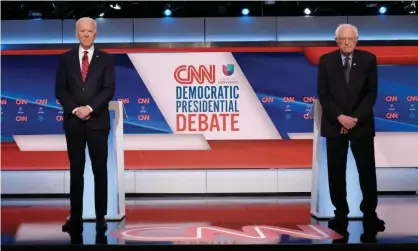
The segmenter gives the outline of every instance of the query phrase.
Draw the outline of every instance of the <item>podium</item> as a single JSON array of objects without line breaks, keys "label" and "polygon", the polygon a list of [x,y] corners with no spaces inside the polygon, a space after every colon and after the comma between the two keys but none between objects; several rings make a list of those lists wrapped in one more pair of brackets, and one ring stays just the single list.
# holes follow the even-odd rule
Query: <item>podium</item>
[{"label": "podium", "polygon": [[[111,125],[108,142],[108,159],[107,163],[108,173],[108,204],[106,220],[111,221],[121,221],[125,216],[125,200],[124,177],[124,166],[123,127],[123,103],[120,101],[111,101],[109,105]],[[86,146],[86,163],[84,177],[83,211],[83,221],[96,221],[94,195],[94,178],[88,150],[88,146]]]},{"label": "podium", "polygon": [[[322,109],[319,100],[315,100],[313,109],[311,109],[311,114],[313,111],[314,121],[313,152],[312,170],[311,205],[311,215],[318,219],[326,219],[334,217],[334,211],[335,209],[331,202],[330,198],[328,182],[327,156],[326,147],[326,139],[321,136],[321,123]],[[350,212],[348,216],[351,219],[358,219],[362,218],[362,213],[360,210],[360,204],[362,199],[362,195],[359,183],[358,173],[355,161],[351,150],[349,147],[347,159],[347,171],[346,175],[347,191],[347,200]]]}]

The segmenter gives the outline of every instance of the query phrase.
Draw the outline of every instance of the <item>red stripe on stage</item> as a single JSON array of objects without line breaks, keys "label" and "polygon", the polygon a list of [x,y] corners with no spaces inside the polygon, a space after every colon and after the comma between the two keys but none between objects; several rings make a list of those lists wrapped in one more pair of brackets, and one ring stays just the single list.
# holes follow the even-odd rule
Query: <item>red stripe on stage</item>
[{"label": "red stripe on stage", "polygon": [[[365,50],[373,53],[376,55],[379,65],[413,65],[418,64],[418,46],[366,46],[362,47],[358,47],[358,49]],[[331,51],[335,50],[335,48],[329,47],[305,47],[303,51],[306,57],[311,64],[316,65],[318,64],[320,56]]]},{"label": "red stripe on stage", "polygon": [[[205,47],[195,48],[132,48],[102,49],[109,53],[138,53],[175,52],[283,52],[303,52],[311,64],[317,65],[321,55],[337,49],[333,46],[321,47],[271,47],[215,47],[207,48]],[[407,65],[418,64],[418,46],[361,46],[357,49],[367,50],[375,54],[378,60],[378,64],[383,65],[389,65],[393,64],[400,65]],[[2,50],[1,55],[57,55],[69,50],[67,49],[57,49],[35,50]]]},{"label": "red stripe on stage", "polygon": [[[303,47],[209,47],[202,47],[194,48],[188,47],[186,48],[114,48],[108,49],[104,48],[103,51],[110,53],[138,53],[167,52],[302,52]],[[32,50],[2,50],[1,53],[3,55],[54,55],[61,54],[65,52],[70,49],[49,49],[41,50],[36,49]]]}]

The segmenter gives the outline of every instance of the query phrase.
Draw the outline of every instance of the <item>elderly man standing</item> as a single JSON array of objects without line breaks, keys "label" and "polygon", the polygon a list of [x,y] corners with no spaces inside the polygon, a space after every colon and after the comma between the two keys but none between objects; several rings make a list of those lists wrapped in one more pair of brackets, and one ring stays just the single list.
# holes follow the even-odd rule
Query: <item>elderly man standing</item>
[{"label": "elderly man standing", "polygon": [[360,208],[364,216],[363,221],[365,226],[371,227],[377,231],[383,231],[385,223],[377,217],[376,210],[378,200],[374,148],[375,126],[373,107],[377,98],[378,84],[377,59],[375,55],[369,52],[355,49],[358,39],[358,32],[355,26],[348,24],[342,24],[336,29],[335,36],[339,49],[330,53],[321,56],[319,64],[317,85],[319,100],[323,110],[321,129],[321,136],[326,137],[329,186],[331,201],[335,208],[335,217],[329,221],[329,227],[333,229],[347,229],[349,209],[347,201],[346,182],[346,167],[349,142],[355,159],[359,175],[360,185],[363,197]]},{"label": "elderly man standing", "polygon": [[110,117],[108,104],[114,96],[115,82],[114,64],[110,55],[93,47],[96,36],[97,26],[95,20],[88,18],[80,18],[76,24],[76,36],[79,41],[79,46],[67,52],[62,55],[57,70],[55,86],[55,94],[64,111],[64,118],[63,125],[66,138],[67,149],[70,165],[70,197],[71,209],[70,218],[63,226],[63,231],[69,231],[82,229],[82,221],[85,159],[85,148],[87,144],[92,165],[92,171],[94,175],[95,203],[95,210],[98,230],[104,230],[108,228],[105,219],[107,212],[107,173],[108,139],[110,128]]}]

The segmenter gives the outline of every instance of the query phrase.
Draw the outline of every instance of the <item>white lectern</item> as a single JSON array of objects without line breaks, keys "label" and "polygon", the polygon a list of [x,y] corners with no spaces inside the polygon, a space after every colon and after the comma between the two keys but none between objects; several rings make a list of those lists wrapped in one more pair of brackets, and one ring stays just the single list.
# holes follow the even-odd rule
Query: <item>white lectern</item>
[{"label": "white lectern", "polygon": [[[106,219],[110,221],[117,221],[122,220],[125,216],[125,200],[124,177],[124,166],[123,127],[123,103],[120,101],[111,101],[109,105],[111,124],[111,129],[108,141],[108,159],[107,163],[108,167],[108,206]],[[96,220],[95,210],[94,189],[94,179],[91,164],[87,146],[86,148],[86,165],[84,177],[83,213],[83,221]]]},{"label": "white lectern", "polygon": [[[331,202],[330,198],[328,182],[327,157],[326,146],[326,139],[321,136],[321,123],[322,109],[319,100],[315,100],[313,109],[314,115],[314,127],[313,150],[312,177],[311,200],[311,215],[318,219],[325,219],[334,217],[334,211],[335,209]],[[348,217],[352,219],[362,217],[362,213],[359,206],[362,199],[362,195],[359,183],[358,173],[353,155],[349,148],[347,159],[347,171],[346,175],[347,191],[347,200],[349,207],[350,213]]]}]

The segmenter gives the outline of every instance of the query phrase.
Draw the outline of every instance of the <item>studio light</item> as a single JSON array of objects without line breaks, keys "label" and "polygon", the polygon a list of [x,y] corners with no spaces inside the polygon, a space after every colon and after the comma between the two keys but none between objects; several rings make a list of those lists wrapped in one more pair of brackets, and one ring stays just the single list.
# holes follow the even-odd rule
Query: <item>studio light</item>
[{"label": "studio light", "polygon": [[170,9],[166,9],[165,11],[164,9],[164,15],[167,16],[171,16],[172,12]]},{"label": "studio light", "polygon": [[242,10],[242,15],[246,16],[247,15],[250,13],[249,9],[245,8],[243,9]]},{"label": "studio light", "polygon": [[383,6],[379,8],[379,13],[381,14],[385,14],[387,10],[387,8]]}]

